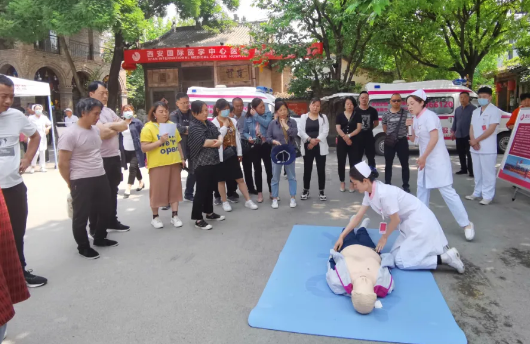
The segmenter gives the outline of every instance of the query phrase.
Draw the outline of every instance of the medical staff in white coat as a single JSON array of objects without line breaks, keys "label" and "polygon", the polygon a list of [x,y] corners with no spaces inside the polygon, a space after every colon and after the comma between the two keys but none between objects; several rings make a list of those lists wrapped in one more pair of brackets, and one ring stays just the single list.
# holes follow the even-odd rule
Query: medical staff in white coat
[{"label": "medical staff in white coat", "polygon": [[417,197],[428,207],[429,205],[430,193],[432,189],[438,189],[452,214],[457,222],[464,230],[465,236],[468,241],[472,241],[475,235],[474,224],[469,220],[467,212],[460,197],[453,188],[453,178],[451,162],[444,140],[441,123],[437,115],[433,112],[425,108],[427,96],[423,90],[418,90],[411,94],[407,99],[408,110],[415,117],[411,120],[407,120],[407,125],[412,124],[412,140],[415,144],[419,144],[420,155],[417,162],[418,168]]},{"label": "medical staff in white coat", "polygon": [[47,149],[47,142],[46,135],[48,134],[51,127],[51,122],[43,113],[43,107],[38,104],[33,105],[32,109],[36,114],[29,116],[29,121],[35,125],[39,134],[41,138],[39,148],[33,159],[31,163],[30,173],[34,173],[38,157],[41,168],[40,172],[47,172],[46,168],[46,164],[45,153]]},{"label": "medical staff in white coat", "polygon": [[342,246],[344,238],[359,225],[369,206],[384,220],[389,218],[390,222],[387,226],[375,249],[379,254],[387,244],[388,237],[397,229],[400,233],[391,250],[396,266],[401,269],[408,270],[416,270],[420,269],[431,270],[437,269],[441,265],[447,265],[453,267],[460,273],[464,273],[465,267],[456,248],[447,249],[448,242],[437,219],[432,211],[416,197],[395,186],[385,184],[375,180],[375,174],[365,162],[357,163],[350,171],[350,179],[357,191],[365,195],[359,212],[354,216],[337,241],[334,248],[337,252]]},{"label": "medical staff in white coat", "polygon": [[492,94],[491,88],[487,87],[483,87],[478,90],[479,102],[480,107],[473,111],[470,130],[470,139],[471,153],[474,169],[475,188],[473,194],[465,197],[469,200],[474,200],[483,197],[479,204],[486,205],[491,203],[495,194],[496,178],[497,142],[497,133],[502,114],[499,108],[491,104]]}]

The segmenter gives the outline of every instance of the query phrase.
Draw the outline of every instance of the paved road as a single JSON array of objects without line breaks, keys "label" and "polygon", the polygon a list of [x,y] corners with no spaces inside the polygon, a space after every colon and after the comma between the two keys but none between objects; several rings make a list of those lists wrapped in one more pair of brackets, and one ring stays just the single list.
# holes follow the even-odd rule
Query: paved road
[{"label": "paved road", "polygon": [[[179,213],[185,221],[184,228],[176,229],[169,226],[170,213],[161,213],[166,228],[155,231],[149,224],[151,216],[148,204],[148,189],[132,194],[129,199],[119,199],[120,220],[134,228],[128,233],[111,233],[109,237],[119,241],[120,247],[99,249],[102,258],[90,262],[77,255],[65,204],[67,189],[57,171],[23,176],[29,188],[30,211],[26,241],[27,266],[50,279],[47,286],[31,290],[32,298],[17,306],[17,316],[9,323],[7,344],[44,344],[219,343],[241,344],[256,343],[351,343],[342,339],[312,336],[250,328],[247,323],[248,314],[258,301],[293,225],[300,224],[343,226],[362,202],[359,194],[340,193],[336,171],[336,159],[333,153],[329,156],[327,185],[328,203],[316,200],[316,167],[313,176],[313,197],[292,210],[284,200],[279,210],[274,210],[265,202],[258,211],[251,211],[238,204],[225,222],[217,224],[212,232],[193,229],[190,219],[191,203],[183,203]],[[470,216],[477,226],[476,241],[469,244],[438,193],[433,193],[431,207],[438,217],[451,245],[456,246],[464,257],[467,270],[463,276],[450,272],[436,272],[435,277],[452,312],[471,343],[530,343],[528,291],[530,287],[530,200],[522,196],[515,202],[511,202],[512,188],[504,182],[498,182],[496,202],[486,208],[475,202],[464,201]],[[454,185],[461,196],[472,193],[473,185],[471,178],[457,177]],[[302,160],[297,160],[297,175],[301,192]],[[287,182],[282,179],[280,195],[287,201]],[[400,167],[396,164],[393,184],[400,185]],[[383,158],[377,157],[378,169],[384,169]],[[454,171],[458,169],[456,156],[452,156]],[[415,185],[416,170],[412,168],[412,180]]]}]

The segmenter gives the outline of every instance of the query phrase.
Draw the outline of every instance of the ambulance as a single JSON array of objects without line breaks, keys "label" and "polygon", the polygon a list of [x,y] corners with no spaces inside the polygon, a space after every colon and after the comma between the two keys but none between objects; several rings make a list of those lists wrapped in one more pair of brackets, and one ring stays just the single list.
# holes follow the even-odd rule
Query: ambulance
[{"label": "ambulance", "polygon": [[272,95],[273,91],[272,89],[264,86],[250,87],[227,87],[223,85],[219,85],[214,88],[198,87],[195,86],[189,87],[187,93],[191,102],[197,100],[201,100],[207,104],[210,118],[213,116],[213,109],[217,100],[222,98],[227,100],[231,104],[234,98],[238,97],[242,99],[244,104],[244,111],[246,112],[250,103],[251,103],[254,98],[261,98],[265,104],[267,110],[274,114],[274,106],[276,97]]},{"label": "ambulance", "polygon": [[[470,96],[472,104],[478,107],[477,94],[468,88],[450,80],[431,80],[433,81],[413,82],[395,81],[391,84],[385,83],[370,83],[366,84],[365,89],[369,95],[369,105],[375,108],[378,112],[380,121],[380,125],[374,129],[374,134],[376,141],[376,153],[379,155],[384,155],[384,141],[385,135],[382,128],[382,116],[390,107],[390,99],[392,94],[399,93],[404,100],[412,93],[419,89],[423,89],[427,95],[427,108],[437,114],[441,120],[446,146],[450,149],[456,149],[456,141],[451,140],[451,130],[454,119],[455,111],[460,105],[459,97],[461,92],[468,92]],[[506,127],[506,124],[510,117],[509,113],[503,112],[500,124],[498,130],[498,149],[502,154],[506,150],[510,137],[510,133]],[[406,110],[407,108],[405,100],[401,106]],[[410,141],[408,145],[414,145]]]}]

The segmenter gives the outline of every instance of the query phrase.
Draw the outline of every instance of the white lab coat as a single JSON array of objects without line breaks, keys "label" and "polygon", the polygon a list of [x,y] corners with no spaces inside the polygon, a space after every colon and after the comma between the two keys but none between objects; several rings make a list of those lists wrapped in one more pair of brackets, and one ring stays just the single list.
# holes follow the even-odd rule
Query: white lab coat
[{"label": "white lab coat", "polygon": [[[363,205],[371,207],[377,214],[381,215],[383,219],[388,218],[393,214],[398,213],[401,222],[398,228],[400,232],[400,234],[392,248],[391,252],[395,257],[399,255],[400,264],[397,266],[406,269],[433,269],[436,265],[436,256],[442,254],[445,247],[448,243],[441,227],[433,212],[423,203],[419,199],[412,195],[395,186],[388,185],[375,181],[371,196],[366,191],[363,201]],[[425,259],[429,257],[433,259]]]},{"label": "white lab coat", "polygon": [[40,117],[37,117],[37,115],[32,115],[30,116],[29,117],[29,121],[35,125],[39,134],[41,138],[39,147],[38,151],[46,151],[47,149],[47,142],[46,131],[45,133],[46,126],[51,126],[51,121],[44,115],[40,115]]},{"label": "white lab coat", "polygon": [[[329,132],[329,121],[326,115],[323,114],[318,116],[319,126],[319,134],[317,138],[320,140],[319,147],[320,151],[320,155],[329,155],[329,147],[327,139]],[[306,124],[309,114],[304,114],[297,123],[298,131],[298,135],[301,139],[302,144],[300,148],[302,156],[305,156],[305,143],[309,137],[306,133]]]},{"label": "white lab coat", "polygon": [[[237,121],[233,118],[229,118],[232,122],[234,126],[236,135],[237,155],[239,157],[243,156],[242,155],[241,137],[237,126]],[[222,128],[216,116],[212,121],[212,123],[216,125],[219,129],[221,135],[224,140],[225,135],[227,134],[228,128],[224,126]],[[219,146],[219,153],[220,161],[223,162],[223,157],[224,145]]]},{"label": "white lab coat", "polygon": [[452,169],[450,158],[445,143],[441,123],[437,115],[432,111],[425,109],[422,113],[413,119],[413,127],[416,138],[415,143],[419,145],[420,157],[426,149],[430,139],[430,132],[433,130],[438,130],[438,142],[426,160],[425,168],[418,172],[418,178],[417,185],[424,188],[429,189],[439,188],[453,184]]}]

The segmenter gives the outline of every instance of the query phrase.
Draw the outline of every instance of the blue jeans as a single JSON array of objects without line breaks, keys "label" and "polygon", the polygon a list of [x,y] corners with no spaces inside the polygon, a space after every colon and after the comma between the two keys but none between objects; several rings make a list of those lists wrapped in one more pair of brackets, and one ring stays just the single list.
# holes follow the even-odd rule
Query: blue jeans
[{"label": "blue jeans", "polygon": [[296,196],[297,185],[295,169],[295,161],[289,165],[281,165],[274,163],[271,159],[272,165],[273,175],[271,183],[272,195],[273,198],[277,198],[279,193],[279,184],[280,178],[282,174],[282,167],[285,166],[285,169],[287,172],[289,187],[290,196],[292,197]]},{"label": "blue jeans", "polygon": [[377,246],[373,242],[368,233],[366,228],[359,228],[353,231],[352,231],[345,237],[343,241],[343,245],[341,251],[347,247],[353,245],[359,245],[364,246],[370,248],[374,248]]}]

